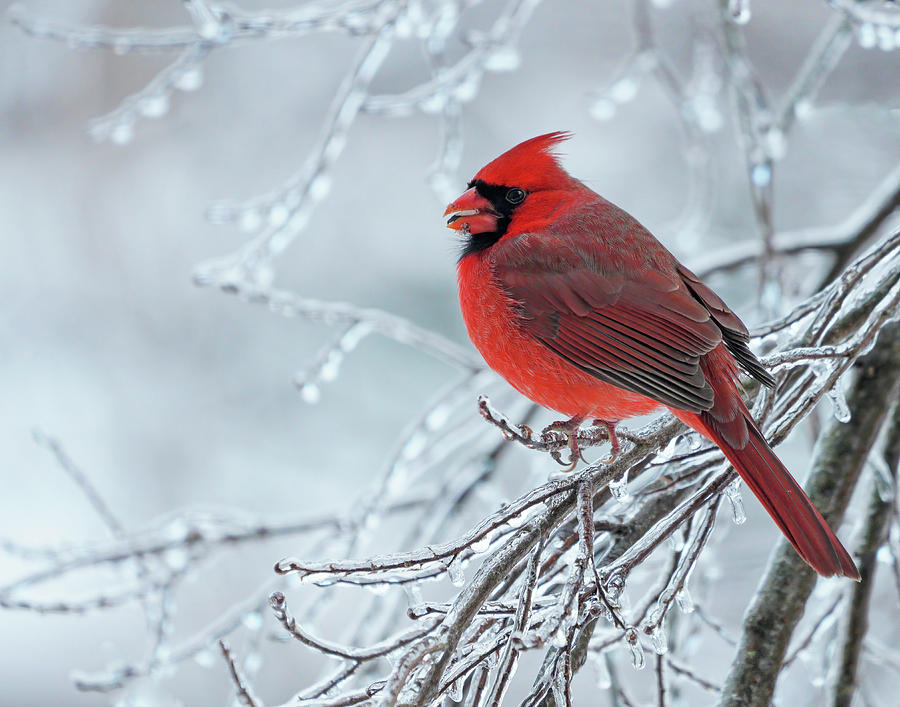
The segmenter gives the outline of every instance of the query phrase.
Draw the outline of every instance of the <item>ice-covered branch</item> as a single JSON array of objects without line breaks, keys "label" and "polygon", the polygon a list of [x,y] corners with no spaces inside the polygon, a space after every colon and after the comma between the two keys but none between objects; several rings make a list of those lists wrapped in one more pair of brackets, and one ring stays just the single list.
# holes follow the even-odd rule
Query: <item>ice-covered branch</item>
[{"label": "ice-covered branch", "polygon": [[900,466],[900,402],[895,401],[892,412],[888,419],[884,450],[878,463],[883,463],[888,474],[887,489],[875,478],[860,544],[855,553],[861,577],[861,582],[852,589],[845,625],[843,629],[843,643],[834,691],[833,704],[837,707],[849,707],[859,683],[859,666],[864,642],[869,626],[870,605],[877,566],[877,554],[886,541],[889,527],[895,511],[898,466]]}]

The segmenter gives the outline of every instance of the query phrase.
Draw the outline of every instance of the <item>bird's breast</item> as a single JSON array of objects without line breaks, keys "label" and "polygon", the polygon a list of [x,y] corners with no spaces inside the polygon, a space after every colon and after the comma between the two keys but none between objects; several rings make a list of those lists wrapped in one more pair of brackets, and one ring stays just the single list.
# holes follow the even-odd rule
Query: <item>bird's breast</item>
[{"label": "bird's breast", "polygon": [[517,304],[494,278],[488,252],[468,254],[458,264],[458,278],[460,305],[468,335],[487,363],[521,393],[536,403],[569,416],[595,417],[613,421],[647,413],[660,406],[656,401],[612,386],[584,372],[553,352],[524,330],[519,321],[521,314]]}]

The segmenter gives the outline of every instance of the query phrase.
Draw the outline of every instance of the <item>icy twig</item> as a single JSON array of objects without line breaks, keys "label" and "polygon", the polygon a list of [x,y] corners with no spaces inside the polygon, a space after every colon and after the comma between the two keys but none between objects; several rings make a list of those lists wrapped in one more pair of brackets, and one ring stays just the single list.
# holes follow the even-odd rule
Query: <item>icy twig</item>
[{"label": "icy twig", "polygon": [[533,594],[538,575],[538,565],[543,546],[543,540],[540,540],[529,558],[519,595],[519,601],[513,622],[513,628],[499,661],[499,666],[486,703],[486,707],[499,707],[502,701],[518,659],[518,649],[516,645],[516,638],[524,634],[528,627],[532,603]]},{"label": "icy twig", "polygon": [[393,639],[367,648],[349,648],[315,638],[299,626],[289,610],[285,596],[281,591],[270,594],[269,601],[276,618],[293,638],[322,654],[359,663],[386,656],[404,646],[423,637],[435,629],[439,622],[432,620]]},{"label": "icy twig", "polygon": [[222,640],[218,640],[218,645],[229,669],[230,676],[235,687],[237,701],[246,707],[264,707],[262,702],[257,699],[252,693],[252,689],[241,672],[236,663],[226,642]]},{"label": "icy twig", "polygon": [[474,353],[437,333],[415,324],[407,319],[389,312],[372,308],[365,308],[342,302],[324,301],[303,297],[285,290],[258,289],[245,282],[239,282],[227,287],[226,291],[250,303],[266,307],[275,313],[288,318],[299,318],[328,325],[349,327],[353,325],[363,326],[372,332],[413,348],[466,371],[475,372],[484,369],[484,364]]}]

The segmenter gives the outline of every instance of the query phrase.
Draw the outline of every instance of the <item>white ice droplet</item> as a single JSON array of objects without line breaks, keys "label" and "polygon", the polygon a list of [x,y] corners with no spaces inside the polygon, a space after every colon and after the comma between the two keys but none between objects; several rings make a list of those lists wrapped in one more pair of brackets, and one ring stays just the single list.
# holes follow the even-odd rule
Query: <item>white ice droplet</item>
[{"label": "white ice droplet", "polygon": [[343,352],[333,348],[328,354],[325,360],[319,370],[319,376],[322,381],[332,381],[337,378],[340,370],[340,366],[344,358]]},{"label": "white ice droplet", "polygon": [[315,404],[321,400],[321,390],[317,384],[309,382],[305,382],[300,387],[300,393],[303,400],[309,404]]},{"label": "white ice droplet", "polygon": [[158,94],[145,96],[139,101],[138,108],[142,115],[148,118],[158,118],[164,115],[168,112],[170,104],[168,95],[163,92]]},{"label": "white ice droplet", "polygon": [[616,110],[616,106],[613,100],[603,96],[594,99],[589,106],[589,113],[595,120],[606,121],[610,120],[614,117]]},{"label": "white ice droplet", "polygon": [[111,141],[116,144],[121,145],[130,143],[134,137],[134,127],[132,121],[122,121],[117,124],[110,130],[109,135]]},{"label": "white ice droplet", "polygon": [[512,71],[518,68],[521,62],[521,57],[518,51],[515,47],[508,45],[502,45],[490,51],[485,60],[485,68],[490,71],[495,72],[503,72]]},{"label": "white ice droplet", "polygon": [[196,653],[194,657],[195,662],[202,667],[209,668],[213,666],[216,662],[216,658],[214,654],[211,650],[204,649]]},{"label": "white ice droplet", "polygon": [[771,167],[768,163],[763,162],[753,165],[751,172],[751,180],[755,186],[762,188],[767,186],[771,183],[772,172]]},{"label": "white ice droplet", "polygon": [[189,92],[197,90],[202,86],[203,80],[203,72],[200,67],[196,66],[189,68],[182,72],[175,78],[174,83],[175,87],[184,92]]},{"label": "white ice droplet", "polygon": [[262,217],[258,209],[254,208],[247,208],[240,213],[238,225],[240,229],[246,232],[251,232],[257,230],[262,223]]},{"label": "white ice droplet", "polygon": [[249,612],[242,617],[242,623],[248,630],[255,631],[259,630],[263,624],[263,617],[261,613],[257,611]]},{"label": "white ice droplet", "polygon": [[857,41],[861,48],[873,48],[877,42],[877,34],[874,26],[869,23],[863,23],[858,26],[857,31]]},{"label": "white ice droplet", "polygon": [[325,174],[320,174],[313,179],[309,186],[309,192],[310,198],[316,201],[320,201],[326,198],[330,191],[331,187],[331,178]]},{"label": "white ice droplet", "polygon": [[268,215],[268,221],[269,225],[276,228],[282,226],[287,220],[290,214],[289,210],[285,204],[281,203],[278,203],[271,206]]},{"label": "white ice droplet", "polygon": [[422,111],[429,114],[433,114],[441,112],[447,104],[448,98],[446,94],[442,92],[436,92],[424,98],[419,102],[419,106]]},{"label": "white ice droplet", "polygon": [[419,432],[414,432],[409,438],[402,449],[401,454],[404,459],[411,460],[416,458],[427,447],[427,436]]},{"label": "white ice droplet", "polygon": [[638,82],[633,78],[629,76],[625,76],[616,81],[609,89],[609,95],[611,99],[617,103],[623,104],[633,100],[637,94],[639,86]]}]

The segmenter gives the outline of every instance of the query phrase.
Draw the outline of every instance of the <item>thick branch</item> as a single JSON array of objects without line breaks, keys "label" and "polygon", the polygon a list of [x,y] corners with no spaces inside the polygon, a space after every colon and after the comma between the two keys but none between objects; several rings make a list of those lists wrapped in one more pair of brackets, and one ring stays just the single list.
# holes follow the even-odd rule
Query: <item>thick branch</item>
[{"label": "thick branch", "polygon": [[[853,415],[849,424],[832,420],[818,447],[806,486],[811,499],[832,527],[839,525],[856,482],[897,390],[900,379],[900,325],[893,323],[884,328],[872,352],[860,360],[859,373],[848,400]],[[815,584],[816,576],[783,538],[747,613],[737,653],[723,690],[719,705],[733,707],[748,707],[770,704],[790,639]]]},{"label": "thick branch", "polygon": [[[876,557],[878,550],[885,541],[892,515],[893,502],[882,498],[876,487],[869,503],[866,525],[861,543],[856,553],[861,582],[855,587],[851,597],[839,673],[836,681],[833,704],[837,707],[850,707],[857,680],[858,665],[864,638],[868,629],[868,613],[875,572],[877,567]],[[893,476],[893,485],[896,489],[898,461],[900,463],[900,404],[895,403],[888,430],[884,458]]]}]

